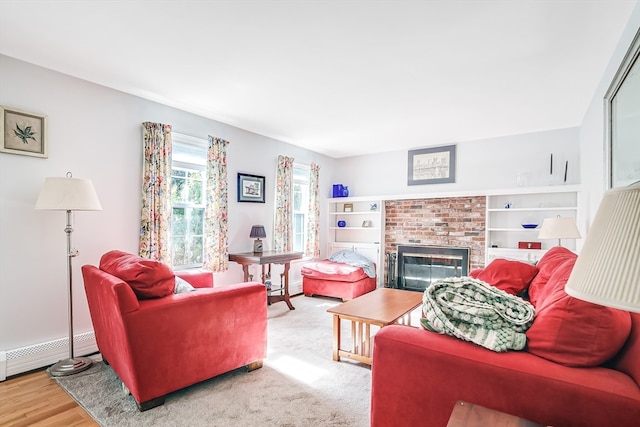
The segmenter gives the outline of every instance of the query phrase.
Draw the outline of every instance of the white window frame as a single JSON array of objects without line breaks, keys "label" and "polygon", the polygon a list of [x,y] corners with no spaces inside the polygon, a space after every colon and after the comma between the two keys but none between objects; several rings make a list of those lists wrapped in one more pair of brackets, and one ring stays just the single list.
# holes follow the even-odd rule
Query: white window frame
[{"label": "white window frame", "polygon": [[[172,212],[174,208],[200,208],[204,209],[206,206],[206,155],[208,144],[207,140],[177,133],[172,131],[172,136],[173,150],[178,146],[188,148],[192,148],[195,152],[202,151],[202,158],[196,156],[196,159],[202,161],[195,162],[175,160],[173,157],[171,167],[173,176],[173,169],[178,168],[203,171],[203,179],[201,204],[185,203],[180,203],[172,204]],[[202,263],[193,263],[182,265],[173,265],[174,268],[182,269],[191,268],[197,268],[202,266]],[[173,245],[173,230],[171,230],[171,245]],[[204,257],[204,244],[202,257]]]},{"label": "white window frame", "polygon": [[[304,186],[307,190],[302,193],[302,204],[301,209],[297,210],[296,211],[294,202],[292,206],[293,211],[294,231],[293,241],[294,245],[294,251],[306,252],[306,244],[308,228],[308,219],[310,176],[310,166],[308,165],[296,163],[294,161],[293,170],[294,168],[293,178],[294,200],[295,198],[295,188],[296,184]],[[295,243],[297,242],[296,233],[296,214],[302,214],[302,248],[295,247]],[[300,174],[306,178],[304,179],[296,179],[296,170],[300,171],[304,171],[304,174]]]}]

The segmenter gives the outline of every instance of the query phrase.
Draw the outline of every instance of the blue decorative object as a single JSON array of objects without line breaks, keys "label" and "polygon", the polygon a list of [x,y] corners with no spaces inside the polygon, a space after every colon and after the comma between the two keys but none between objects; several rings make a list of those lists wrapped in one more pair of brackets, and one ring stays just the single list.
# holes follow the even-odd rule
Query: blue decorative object
[{"label": "blue decorative object", "polygon": [[534,229],[538,227],[538,224],[522,224],[522,227],[526,229]]},{"label": "blue decorative object", "polygon": [[341,184],[333,184],[333,190],[332,194],[333,198],[345,197],[344,196],[344,186]]},{"label": "blue decorative object", "polygon": [[337,223],[338,227],[342,227],[340,228],[346,227],[346,221],[342,220],[339,220]]}]

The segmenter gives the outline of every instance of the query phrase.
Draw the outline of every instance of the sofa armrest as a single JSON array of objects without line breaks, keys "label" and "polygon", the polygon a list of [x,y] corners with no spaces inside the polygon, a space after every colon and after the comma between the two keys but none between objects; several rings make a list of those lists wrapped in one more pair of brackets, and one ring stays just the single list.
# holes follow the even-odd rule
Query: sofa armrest
[{"label": "sofa armrest", "polygon": [[375,337],[372,372],[371,426],[376,427],[391,425],[416,425],[445,426],[457,400],[463,400],[547,425],[577,426],[582,425],[629,425],[629,421],[640,418],[640,390],[631,377],[621,372],[601,367],[589,368],[566,367],[523,351],[497,353],[477,345],[448,336],[405,326],[392,325],[381,329]]},{"label": "sofa armrest", "polygon": [[181,278],[189,283],[196,288],[212,288],[214,285],[213,276],[213,272],[202,269],[189,269],[187,270],[181,270],[175,271],[175,275]]},{"label": "sofa armrest", "polygon": [[[166,383],[174,384],[176,390],[203,379],[203,370],[210,377],[235,369],[266,357],[267,319],[266,288],[262,283],[249,282],[215,288],[207,288],[185,293],[171,295],[158,299],[140,301],[140,309],[123,316],[126,334],[125,344],[131,357],[130,378],[121,378],[138,401],[146,401],[167,392],[150,386],[158,376],[157,366],[174,366],[176,368],[162,373]],[[146,384],[144,388],[139,388],[138,384]]]}]

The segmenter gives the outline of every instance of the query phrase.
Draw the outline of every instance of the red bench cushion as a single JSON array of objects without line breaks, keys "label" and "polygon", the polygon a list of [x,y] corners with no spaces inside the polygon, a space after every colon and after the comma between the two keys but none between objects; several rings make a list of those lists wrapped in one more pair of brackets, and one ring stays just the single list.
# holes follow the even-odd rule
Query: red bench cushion
[{"label": "red bench cushion", "polygon": [[320,260],[322,261],[311,262],[304,265],[301,270],[301,274],[305,277],[317,279],[326,279],[334,281],[354,282],[368,277],[362,268],[343,263],[339,263],[327,260]]}]

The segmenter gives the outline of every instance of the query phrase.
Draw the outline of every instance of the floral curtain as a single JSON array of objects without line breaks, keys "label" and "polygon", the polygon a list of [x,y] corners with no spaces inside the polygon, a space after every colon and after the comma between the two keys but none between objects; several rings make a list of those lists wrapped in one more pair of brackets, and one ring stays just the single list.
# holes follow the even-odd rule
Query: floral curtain
[{"label": "floral curtain", "polygon": [[288,252],[292,251],[293,247],[293,208],[292,204],[293,170],[294,157],[278,156],[278,163],[276,181],[275,218],[274,223],[274,250]]},{"label": "floral curtain", "polygon": [[226,152],[228,141],[215,137],[209,136],[207,159],[207,174],[204,242],[205,256],[203,267],[214,272],[226,271],[228,267],[228,189]]},{"label": "floral curtain", "polygon": [[143,130],[143,167],[142,200],[139,251],[140,257],[171,263],[170,248],[171,202],[171,160],[172,150],[171,125],[157,123],[145,122],[142,124]]},{"label": "floral curtain", "polygon": [[319,230],[319,219],[320,215],[319,204],[319,173],[320,165],[311,162],[310,169],[309,192],[309,204],[308,211],[306,247],[305,254],[312,257],[317,258],[320,256]]}]

